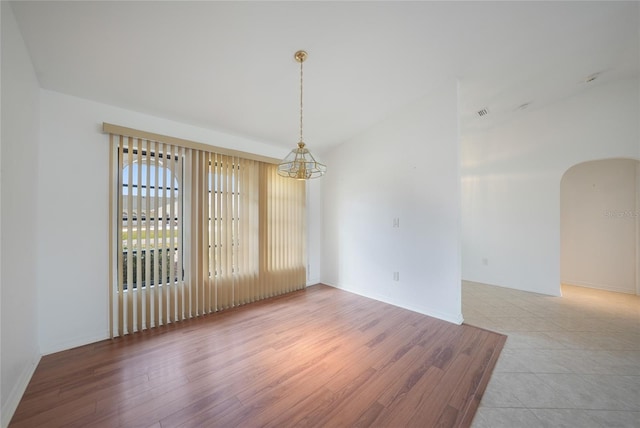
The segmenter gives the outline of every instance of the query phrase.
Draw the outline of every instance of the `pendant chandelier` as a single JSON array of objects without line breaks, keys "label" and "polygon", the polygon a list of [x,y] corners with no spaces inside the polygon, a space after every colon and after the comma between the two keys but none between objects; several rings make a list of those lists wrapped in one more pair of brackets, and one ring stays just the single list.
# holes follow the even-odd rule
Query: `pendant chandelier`
[{"label": "pendant chandelier", "polygon": [[306,59],[308,55],[306,51],[299,51],[294,54],[295,59],[300,65],[300,136],[297,148],[293,149],[282,161],[278,166],[278,174],[285,177],[303,180],[321,177],[326,171],[326,166],[316,160],[306,147],[303,138],[303,63]]}]

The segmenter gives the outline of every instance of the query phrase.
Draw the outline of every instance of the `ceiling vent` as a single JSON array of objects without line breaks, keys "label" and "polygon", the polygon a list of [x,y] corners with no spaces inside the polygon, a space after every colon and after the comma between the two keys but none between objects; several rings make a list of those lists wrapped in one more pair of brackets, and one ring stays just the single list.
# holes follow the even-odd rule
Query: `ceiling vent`
[{"label": "ceiling vent", "polygon": [[489,112],[488,108],[484,108],[476,112],[479,117],[483,117],[489,114]]}]

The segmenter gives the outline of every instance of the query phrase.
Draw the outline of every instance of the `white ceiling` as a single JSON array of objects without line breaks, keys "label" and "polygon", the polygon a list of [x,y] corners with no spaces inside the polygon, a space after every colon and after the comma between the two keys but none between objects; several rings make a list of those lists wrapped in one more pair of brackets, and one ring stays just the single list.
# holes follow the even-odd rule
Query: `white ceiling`
[{"label": "white ceiling", "polygon": [[[306,49],[310,57],[305,63],[305,140],[312,150],[320,151],[353,137],[395,110],[430,93],[443,79],[455,76],[460,80],[460,117],[464,130],[480,129],[522,113],[517,107],[530,101],[530,110],[606,82],[640,74],[639,2],[183,2],[83,2],[13,2],[12,6],[43,88],[268,142],[290,149],[298,139],[298,65],[293,58],[295,50]],[[584,78],[594,73],[602,73],[594,83],[584,84]],[[491,113],[480,119],[475,112],[487,106]]]}]

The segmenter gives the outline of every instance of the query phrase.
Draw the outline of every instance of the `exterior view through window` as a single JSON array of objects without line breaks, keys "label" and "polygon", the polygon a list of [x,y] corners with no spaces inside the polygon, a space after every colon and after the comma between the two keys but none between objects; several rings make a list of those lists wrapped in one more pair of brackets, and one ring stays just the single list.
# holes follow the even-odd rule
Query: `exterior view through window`
[{"label": "exterior view through window", "polygon": [[[178,215],[183,203],[180,190],[180,181],[174,172],[178,158],[168,159],[161,154],[143,153],[139,162],[137,150],[133,151],[133,163],[128,163],[128,150],[124,150],[124,166],[122,172],[122,205],[121,230],[123,289],[143,287],[174,283],[183,272],[178,272],[178,258],[181,253],[182,242],[181,238],[182,222]],[[169,168],[169,162],[175,163]]]}]

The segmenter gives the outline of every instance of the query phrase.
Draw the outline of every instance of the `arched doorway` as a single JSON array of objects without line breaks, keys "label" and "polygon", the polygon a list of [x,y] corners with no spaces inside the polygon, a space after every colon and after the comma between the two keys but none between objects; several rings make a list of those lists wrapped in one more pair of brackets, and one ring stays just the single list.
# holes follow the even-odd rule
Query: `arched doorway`
[{"label": "arched doorway", "polygon": [[561,283],[634,294],[640,294],[640,248],[639,244],[640,228],[640,161],[632,159],[604,159],[577,164],[566,171],[561,181]]}]

